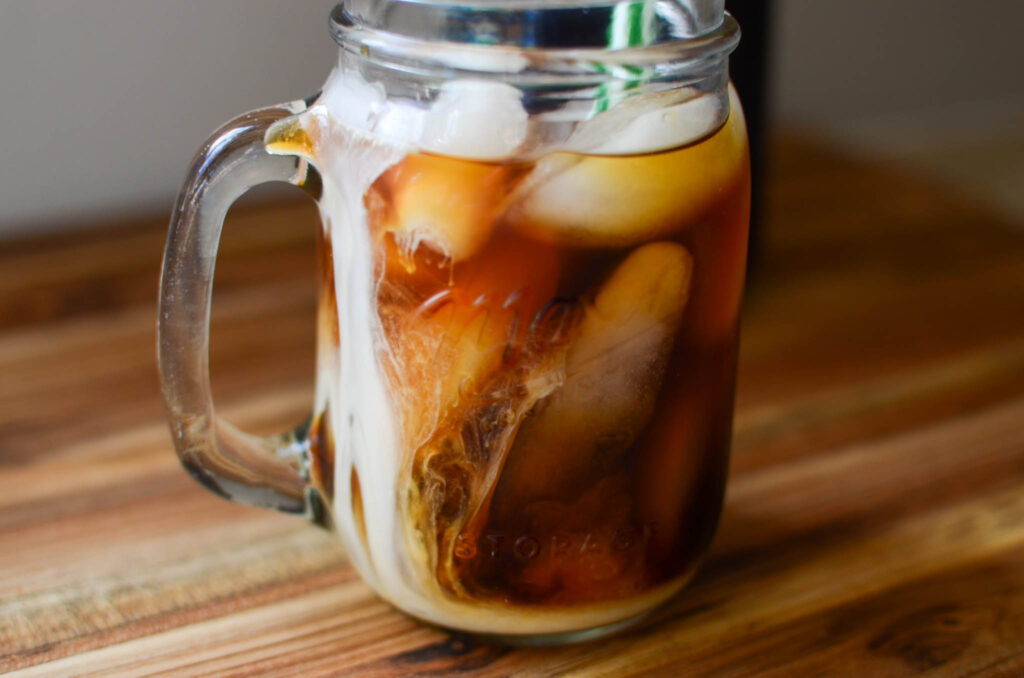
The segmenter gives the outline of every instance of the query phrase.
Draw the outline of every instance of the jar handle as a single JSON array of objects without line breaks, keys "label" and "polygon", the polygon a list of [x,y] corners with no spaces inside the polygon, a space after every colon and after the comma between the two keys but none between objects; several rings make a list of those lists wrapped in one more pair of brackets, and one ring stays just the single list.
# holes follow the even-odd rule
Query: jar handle
[{"label": "jar handle", "polygon": [[269,155],[264,146],[265,133],[275,122],[303,111],[306,103],[299,101],[247,112],[225,124],[209,138],[194,159],[172,215],[161,277],[158,314],[158,355],[163,397],[170,421],[174,445],[184,467],[198,482],[222,497],[248,504],[294,513],[316,514],[319,504],[307,497],[308,424],[286,434],[257,438],[216,417],[211,394],[209,366],[210,305],[216,256],[225,215],[235,200],[256,185],[277,180],[303,186],[307,171],[306,161],[293,156]]}]

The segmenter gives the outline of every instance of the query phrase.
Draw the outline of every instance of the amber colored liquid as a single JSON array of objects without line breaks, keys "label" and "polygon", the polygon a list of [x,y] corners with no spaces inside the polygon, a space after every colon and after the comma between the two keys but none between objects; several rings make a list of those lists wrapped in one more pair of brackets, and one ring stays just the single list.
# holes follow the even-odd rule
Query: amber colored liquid
[{"label": "amber colored liquid", "polygon": [[[698,144],[647,156],[595,158],[558,153],[537,165],[484,163],[412,154],[378,178],[364,198],[374,250],[378,312],[387,348],[381,358],[403,442],[398,503],[407,531],[441,588],[455,599],[535,606],[559,606],[622,600],[689,574],[707,549],[720,511],[727,469],[737,345],[737,316],[743,280],[749,205],[749,175],[741,127],[731,124]],[[322,341],[337,341],[329,240],[322,242]],[[315,475],[325,491],[332,477],[329,433],[320,428]],[[360,503],[359,477],[352,474],[352,503]]]}]

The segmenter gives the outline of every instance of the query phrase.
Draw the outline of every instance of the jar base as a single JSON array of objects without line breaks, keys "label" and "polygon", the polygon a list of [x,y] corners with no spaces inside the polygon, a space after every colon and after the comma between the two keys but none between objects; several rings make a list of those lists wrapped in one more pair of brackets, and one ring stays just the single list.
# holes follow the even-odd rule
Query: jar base
[{"label": "jar base", "polygon": [[607,637],[638,626],[654,617],[675,600],[691,581],[699,568],[700,562],[694,564],[688,572],[677,580],[665,586],[651,599],[630,616],[593,627],[563,631],[558,630],[523,633],[487,632],[466,627],[448,626],[395,605],[392,601],[387,601],[395,610],[410,617],[427,626],[443,632],[455,641],[471,644],[478,643],[511,647],[544,647],[585,643]]},{"label": "jar base", "polygon": [[638,625],[652,616],[661,606],[646,610],[628,618],[593,628],[579,630],[526,635],[520,634],[466,634],[486,643],[515,647],[547,647],[564,645],[581,644],[613,635]]}]

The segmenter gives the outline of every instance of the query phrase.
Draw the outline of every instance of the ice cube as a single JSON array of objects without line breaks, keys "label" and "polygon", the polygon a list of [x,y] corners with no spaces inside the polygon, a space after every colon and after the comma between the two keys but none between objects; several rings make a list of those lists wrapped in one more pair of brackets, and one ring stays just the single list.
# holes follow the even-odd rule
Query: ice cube
[{"label": "ice cube", "polygon": [[698,219],[720,194],[723,188],[739,177],[747,159],[745,126],[738,100],[733,96],[731,116],[720,130],[704,141],[679,150],[647,155],[608,156],[553,153],[540,159],[531,173],[517,187],[510,199],[503,221],[535,238],[551,242],[588,246],[629,246],[661,237]]},{"label": "ice cube", "polygon": [[566,150],[589,155],[641,155],[679,148],[709,135],[723,124],[729,113],[724,98],[700,92],[694,88],[680,88],[647,95],[629,97],[596,116],[579,124],[566,144]]},{"label": "ice cube", "polygon": [[[390,266],[380,287],[381,315],[393,357],[391,379],[402,387],[396,396],[416,434],[409,439],[417,441],[430,434],[440,411],[450,411],[472,401],[485,381],[518,352],[533,319],[556,293],[561,266],[555,250],[511,234],[498,232],[482,253],[448,270],[440,271],[418,255],[411,273],[401,266]],[[392,247],[387,256],[397,255]]]},{"label": "ice cube", "polygon": [[481,160],[498,160],[513,157],[526,139],[529,117],[522,105],[520,90],[508,84],[492,81],[466,79],[451,81],[445,84],[426,116],[419,145],[429,152],[456,157]]},{"label": "ice cube", "polygon": [[470,258],[486,245],[493,231],[497,209],[506,196],[506,186],[516,173],[512,167],[418,154],[412,154],[387,171],[381,179],[383,193],[391,196],[392,206],[390,217],[383,225],[385,231],[393,234],[398,243],[407,254],[413,254],[422,243],[454,262]]},{"label": "ice cube", "polygon": [[566,356],[565,379],[561,387],[538,404],[520,428],[502,474],[495,499],[495,511],[512,511],[535,499],[569,499],[601,475],[611,470],[644,429],[653,411],[671,349],[688,297],[693,262],[685,247],[674,243],[662,242],[642,246],[629,255],[612,273],[586,310]]},{"label": "ice cube", "polygon": [[371,83],[366,81],[358,70],[334,68],[323,88],[323,93],[318,103],[324,106],[330,113],[331,118],[352,130],[373,131],[375,122],[388,107],[387,94],[382,82]]}]

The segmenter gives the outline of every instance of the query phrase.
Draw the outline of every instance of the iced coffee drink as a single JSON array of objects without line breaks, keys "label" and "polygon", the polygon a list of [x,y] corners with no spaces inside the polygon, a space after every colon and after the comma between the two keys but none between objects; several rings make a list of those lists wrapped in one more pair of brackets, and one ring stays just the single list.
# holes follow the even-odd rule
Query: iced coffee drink
[{"label": "iced coffee drink", "polygon": [[457,629],[505,635],[551,633],[601,626],[633,617],[675,593],[692,574],[710,541],[720,509],[726,473],[748,210],[747,147],[739,102],[679,91],[670,108],[645,117],[633,111],[610,126],[580,124],[559,143],[529,142],[537,137],[516,90],[491,82],[455,82],[429,106],[389,101],[357,72],[339,67],[311,109],[272,128],[266,143],[271,153],[301,155],[317,168],[322,182],[318,380],[311,480],[333,508],[332,520],[359,572],[385,599],[423,619]]},{"label": "iced coffee drink", "polygon": [[[444,627],[524,642],[580,641],[623,627],[682,589],[707,551],[720,512],[727,469],[749,202],[748,150],[742,111],[728,80],[728,57],[740,34],[719,0],[343,0],[331,14],[330,29],[339,46],[338,64],[316,97],[244,113],[214,132],[194,158],[172,217],[161,280],[158,343],[162,387],[176,453],[192,476],[221,497],[307,516],[337,532],[354,567],[381,596],[403,611]],[[216,415],[208,370],[210,303],[218,239],[228,207],[250,187],[275,180],[301,184],[320,203],[317,379],[311,423],[273,438],[248,435]]]}]

